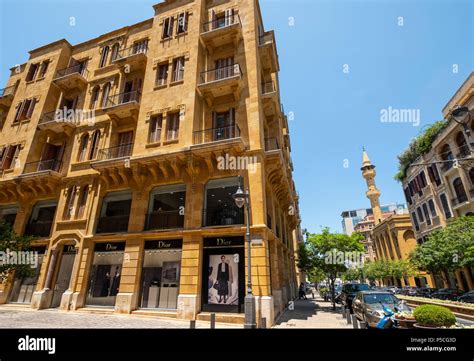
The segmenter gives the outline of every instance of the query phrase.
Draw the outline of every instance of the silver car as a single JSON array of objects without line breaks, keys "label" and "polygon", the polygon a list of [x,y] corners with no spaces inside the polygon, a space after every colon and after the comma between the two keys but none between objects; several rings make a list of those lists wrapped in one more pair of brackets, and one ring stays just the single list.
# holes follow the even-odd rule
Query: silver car
[{"label": "silver car", "polygon": [[376,327],[377,324],[385,315],[383,311],[383,306],[387,307],[395,311],[410,311],[409,307],[390,292],[386,291],[360,291],[355,297],[352,304],[353,312],[360,321],[365,321],[368,327]]}]

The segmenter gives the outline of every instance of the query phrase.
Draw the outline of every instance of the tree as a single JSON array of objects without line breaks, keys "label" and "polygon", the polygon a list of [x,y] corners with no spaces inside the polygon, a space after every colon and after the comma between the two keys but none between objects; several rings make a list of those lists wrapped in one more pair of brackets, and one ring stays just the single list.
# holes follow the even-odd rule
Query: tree
[{"label": "tree", "polygon": [[331,233],[329,228],[324,228],[321,233],[317,234],[307,233],[307,237],[305,245],[300,248],[300,261],[302,266],[306,267],[306,271],[318,273],[324,272],[329,282],[332,296],[333,309],[335,309],[335,300],[334,289],[335,281],[339,274],[346,272],[348,268],[347,261],[347,257],[357,257],[362,255],[363,249],[363,245],[361,242],[364,238],[360,233],[354,233],[350,236],[343,234],[335,233]]},{"label": "tree", "polygon": [[0,282],[5,283],[9,281],[13,272],[14,272],[21,277],[26,277],[31,276],[34,272],[30,265],[26,264],[10,263],[6,258],[14,252],[18,252],[29,248],[31,243],[32,237],[18,236],[12,229],[10,225],[1,220],[0,221]]},{"label": "tree", "polygon": [[449,272],[465,266],[470,266],[474,264],[474,217],[470,216],[454,218],[446,227],[430,234],[427,241],[416,247],[414,251],[410,254],[410,262],[419,270],[425,270],[435,274],[443,276],[444,272]]}]

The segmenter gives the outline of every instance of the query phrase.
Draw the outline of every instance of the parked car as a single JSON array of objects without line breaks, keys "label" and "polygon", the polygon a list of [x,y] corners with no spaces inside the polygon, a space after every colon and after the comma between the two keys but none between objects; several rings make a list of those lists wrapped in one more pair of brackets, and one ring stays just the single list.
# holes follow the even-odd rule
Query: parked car
[{"label": "parked car", "polygon": [[352,301],[358,292],[362,291],[366,291],[370,289],[369,285],[364,283],[360,284],[356,283],[351,283],[343,285],[340,298],[341,299],[341,303],[345,308],[349,308],[352,313]]},{"label": "parked car", "polygon": [[385,290],[392,293],[393,294],[397,294],[399,292],[399,288],[395,286],[389,286],[385,288]]},{"label": "parked car", "polygon": [[443,300],[454,300],[452,301],[458,300],[459,297],[463,295],[464,292],[462,290],[450,288],[445,288],[441,289],[437,290],[439,291],[433,292],[430,296],[430,298],[438,299]]},{"label": "parked car", "polygon": [[430,295],[437,291],[439,290],[435,288],[424,287],[426,288],[419,288],[417,291],[417,296],[422,297],[426,297],[428,298],[432,296]]},{"label": "parked car", "polygon": [[410,296],[417,296],[418,292],[418,288],[416,287],[410,286],[406,286],[402,288],[400,292],[401,295]]},{"label": "parked car", "polygon": [[353,311],[354,315],[361,321],[365,321],[368,327],[375,327],[380,320],[384,317],[383,306],[390,308],[393,311],[410,311],[409,307],[390,292],[388,291],[383,292],[379,291],[362,291],[358,292],[352,303]]},{"label": "parked car", "polygon": [[459,297],[458,296],[458,301],[466,303],[474,303],[474,290],[472,290],[465,293]]}]

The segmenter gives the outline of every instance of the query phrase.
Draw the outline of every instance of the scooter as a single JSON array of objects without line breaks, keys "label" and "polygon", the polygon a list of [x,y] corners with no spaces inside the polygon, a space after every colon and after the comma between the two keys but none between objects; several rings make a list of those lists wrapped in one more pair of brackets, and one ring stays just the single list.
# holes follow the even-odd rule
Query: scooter
[{"label": "scooter", "polygon": [[393,310],[386,306],[381,302],[379,303],[382,305],[384,316],[381,320],[377,323],[376,328],[381,329],[398,328],[397,321],[396,321],[394,316],[397,311],[398,313],[398,308],[394,306],[394,310]]}]

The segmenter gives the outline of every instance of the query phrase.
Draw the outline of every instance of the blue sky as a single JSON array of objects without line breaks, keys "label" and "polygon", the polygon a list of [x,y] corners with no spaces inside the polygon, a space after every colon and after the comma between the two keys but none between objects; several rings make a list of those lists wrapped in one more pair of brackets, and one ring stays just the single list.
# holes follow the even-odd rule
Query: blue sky
[{"label": "blue sky", "polygon": [[[441,110],[474,67],[474,6],[471,0],[306,0],[260,0],[266,29],[275,29],[281,67],[280,78],[282,99],[286,111],[295,114],[290,123],[293,162],[304,227],[314,232],[324,225],[341,232],[340,215],[342,210],[367,207],[369,203],[365,196],[365,182],[360,175],[361,151],[364,145],[377,169],[377,185],[382,190],[381,203],[404,201],[401,186],[392,178],[398,168],[396,156],[404,150],[412,137],[416,136],[424,126],[442,118]],[[0,0],[0,84],[6,84],[9,68],[27,60],[29,50],[64,37],[75,44],[117,28],[135,23],[153,16],[152,5],[158,1],[74,0],[70,1],[48,0]],[[412,123],[381,123],[380,111],[390,107],[397,109],[419,109],[422,123],[416,128]],[[76,26],[69,26],[70,16],[75,17]],[[343,72],[345,63],[350,72]],[[89,11],[91,5],[96,11]]]}]

